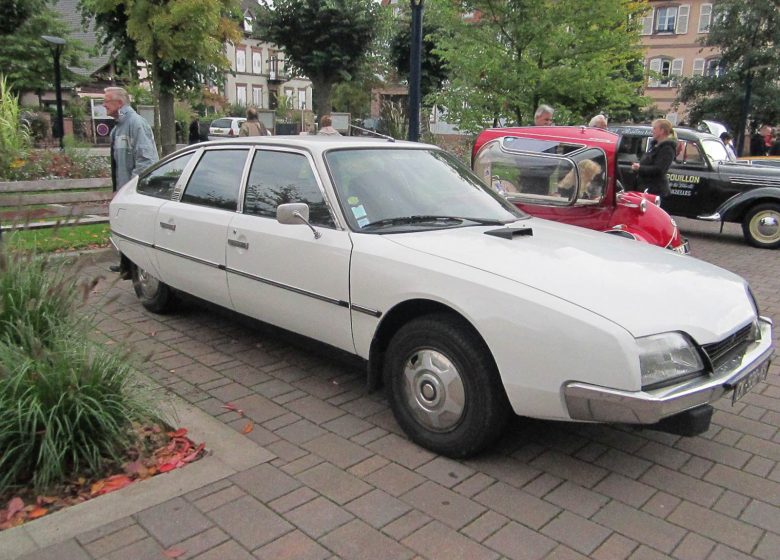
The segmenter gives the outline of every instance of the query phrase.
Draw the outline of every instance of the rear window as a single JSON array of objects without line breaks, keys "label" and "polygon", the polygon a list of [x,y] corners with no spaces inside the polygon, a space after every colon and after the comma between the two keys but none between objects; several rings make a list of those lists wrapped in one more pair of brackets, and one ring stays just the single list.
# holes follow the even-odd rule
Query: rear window
[{"label": "rear window", "polygon": [[229,119],[216,119],[218,120],[213,121],[211,125],[211,127],[216,128],[230,128],[231,126],[231,120]]}]

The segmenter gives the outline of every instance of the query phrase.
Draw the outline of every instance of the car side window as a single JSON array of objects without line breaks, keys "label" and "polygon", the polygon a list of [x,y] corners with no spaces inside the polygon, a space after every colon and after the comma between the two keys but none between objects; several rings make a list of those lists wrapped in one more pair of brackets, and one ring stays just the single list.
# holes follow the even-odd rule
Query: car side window
[{"label": "car side window", "polygon": [[181,202],[235,211],[237,208],[239,188],[248,150],[209,150],[204,153],[192,174],[181,198]]},{"label": "car side window", "polygon": [[170,200],[177,182],[192,157],[193,153],[190,153],[174,159],[158,167],[144,177],[140,178],[136,189],[138,193],[159,198]]},{"label": "car side window", "polygon": [[277,206],[287,203],[306,203],[309,207],[309,219],[312,224],[333,228],[335,224],[327,204],[320,190],[308,159],[302,154],[264,150],[257,150],[253,160],[245,195],[244,206],[244,213],[275,219]]},{"label": "car side window", "polygon": [[700,149],[696,143],[685,141],[679,141],[680,144],[675,161],[679,163],[699,166],[704,164],[704,159]]}]

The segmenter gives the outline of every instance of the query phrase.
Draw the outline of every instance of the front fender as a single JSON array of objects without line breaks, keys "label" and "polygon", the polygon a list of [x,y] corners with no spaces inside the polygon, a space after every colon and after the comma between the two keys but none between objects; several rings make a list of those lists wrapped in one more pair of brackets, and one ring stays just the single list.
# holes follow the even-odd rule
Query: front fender
[{"label": "front fender", "polygon": [[749,208],[759,202],[771,202],[780,203],[780,188],[774,187],[762,187],[735,195],[721,204],[717,211],[721,222],[741,222]]}]

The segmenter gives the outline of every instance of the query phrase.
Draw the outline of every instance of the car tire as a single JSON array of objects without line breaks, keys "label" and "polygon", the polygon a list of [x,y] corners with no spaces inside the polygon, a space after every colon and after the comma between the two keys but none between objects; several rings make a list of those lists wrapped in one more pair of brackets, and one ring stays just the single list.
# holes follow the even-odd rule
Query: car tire
[{"label": "car tire", "polygon": [[755,206],[749,210],[744,219],[742,225],[743,233],[746,241],[751,245],[758,248],[775,249],[780,247],[780,204],[772,203],[763,203]]},{"label": "car tire", "polygon": [[163,314],[174,309],[176,302],[176,298],[173,289],[137,265],[132,265],[132,281],[134,290],[142,305],[151,312]]},{"label": "car tire", "polygon": [[413,320],[402,327],[392,338],[385,355],[384,372],[391,407],[398,423],[413,441],[426,448],[442,455],[457,458],[473,455],[493,443],[501,434],[510,414],[510,408],[494,361],[486,345],[472,327],[457,316],[446,314],[434,314]]}]

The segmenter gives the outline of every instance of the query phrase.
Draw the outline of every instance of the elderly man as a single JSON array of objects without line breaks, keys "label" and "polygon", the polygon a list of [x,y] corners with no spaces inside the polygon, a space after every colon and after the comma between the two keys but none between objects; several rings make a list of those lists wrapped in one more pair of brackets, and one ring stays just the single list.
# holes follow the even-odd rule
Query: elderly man
[{"label": "elderly man", "polygon": [[115,87],[105,88],[104,106],[108,115],[116,119],[116,124],[111,133],[111,163],[113,191],[117,190],[146,168],[158,161],[158,155],[153,135],[151,128],[145,119],[136,113],[130,105],[128,93],[123,88]]},{"label": "elderly man", "polygon": [[553,119],[554,109],[548,105],[542,104],[536,109],[534,116],[534,126],[549,126],[553,124]]},{"label": "elderly man", "polygon": [[604,129],[606,130],[608,127],[608,122],[606,117],[602,114],[598,114],[591,119],[588,126],[592,127]]}]

